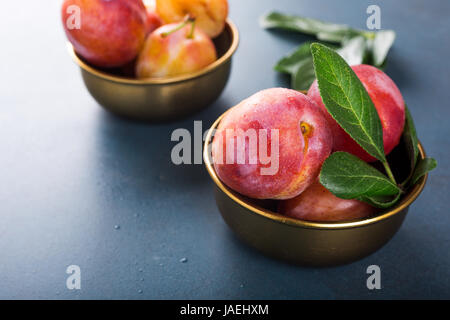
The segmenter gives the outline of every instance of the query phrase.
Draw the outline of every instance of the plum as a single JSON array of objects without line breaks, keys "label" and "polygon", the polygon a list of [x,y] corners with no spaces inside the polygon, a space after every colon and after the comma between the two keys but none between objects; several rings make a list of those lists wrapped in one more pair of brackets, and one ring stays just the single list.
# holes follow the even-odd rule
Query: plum
[{"label": "plum", "polygon": [[[144,43],[147,32],[147,12],[142,0],[64,0],[62,7],[62,19],[66,35],[74,47],[75,51],[92,64],[99,67],[109,68],[122,66],[132,61],[139,53]],[[79,8],[80,18],[80,28],[73,28],[67,23],[73,14],[69,8]]]},{"label": "plum", "polygon": [[163,23],[161,19],[157,13],[156,12],[156,1],[154,0],[143,0],[145,7],[146,5],[147,13],[147,34],[150,34],[155,30],[160,27]]},{"label": "plum", "polygon": [[292,218],[303,220],[321,222],[334,222],[345,221],[363,218],[370,216],[376,213],[377,209],[366,203],[356,200],[349,200],[341,199],[335,196],[317,181],[295,198],[279,202],[278,211],[279,213]]},{"label": "plum", "polygon": [[175,76],[189,73],[201,70],[212,63],[217,60],[217,53],[213,42],[203,31],[193,26],[191,22],[186,24],[171,24],[165,25],[157,29],[148,37],[142,50],[138,58],[136,66],[136,76],[141,79],[154,77],[155,78]]},{"label": "plum", "polygon": [[289,199],[298,195],[314,182],[318,175],[324,161],[330,154],[333,142],[331,133],[326,119],[321,110],[309,97],[295,90],[279,88],[272,88],[260,92],[243,101],[231,109],[222,119],[215,134],[212,145],[212,152],[214,167],[219,178],[230,188],[246,196],[258,199]]},{"label": "plum", "polygon": [[[382,71],[372,66],[366,65],[351,66],[353,70],[366,89],[377,111],[381,121],[383,132],[383,138],[385,154],[389,154],[399,143],[405,124],[405,104],[402,96],[396,84]],[[324,111],[333,133],[334,142],[333,151],[343,151],[348,152],[368,162],[374,162],[376,159],[370,155],[355,141],[344,131],[328,112],[323,103],[316,80],[311,86],[308,92],[308,96],[318,104],[320,108]]]},{"label": "plum", "polygon": [[209,37],[214,38],[218,36],[223,31],[228,14],[228,0],[156,0],[156,6],[158,15],[160,16],[165,23],[173,23],[181,21],[187,15],[189,15],[197,20],[198,25]]}]

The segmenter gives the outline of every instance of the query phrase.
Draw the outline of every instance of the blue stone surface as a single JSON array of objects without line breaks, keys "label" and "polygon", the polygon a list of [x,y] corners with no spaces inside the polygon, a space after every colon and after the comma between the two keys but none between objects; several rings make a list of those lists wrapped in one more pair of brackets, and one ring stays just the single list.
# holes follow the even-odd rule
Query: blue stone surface
[{"label": "blue stone surface", "polygon": [[[5,1],[0,12],[0,148],[0,299],[248,299],[333,299],[450,298],[450,190],[449,186],[450,126],[450,44],[448,40],[450,1],[407,1],[231,0],[230,15],[241,31],[241,45],[235,57],[230,82],[222,95],[210,108],[187,119],[167,124],[148,124],[131,122],[109,114],[98,106],[83,86],[79,71],[68,55],[60,19],[60,1],[28,1],[25,7],[20,1]],[[379,4],[382,11],[382,28],[396,30],[397,36],[386,71],[399,86],[415,118],[420,138],[428,153],[439,161],[439,167],[431,175],[425,190],[412,207],[401,230],[384,248],[364,259],[342,267],[319,269],[298,267],[267,258],[238,241],[222,220],[215,204],[211,181],[202,165],[174,165],[171,161],[171,132],[178,128],[186,128],[193,132],[194,120],[202,120],[204,131],[228,108],[261,89],[289,85],[287,79],[276,74],[272,67],[279,58],[309,38],[302,35],[261,29],[257,22],[261,15],[273,10],[347,24],[359,28],[366,28],[366,9],[371,4]],[[377,264],[382,270],[382,289],[371,291],[366,288],[367,266]],[[81,267],[81,290],[68,290],[66,269],[70,264]]]}]

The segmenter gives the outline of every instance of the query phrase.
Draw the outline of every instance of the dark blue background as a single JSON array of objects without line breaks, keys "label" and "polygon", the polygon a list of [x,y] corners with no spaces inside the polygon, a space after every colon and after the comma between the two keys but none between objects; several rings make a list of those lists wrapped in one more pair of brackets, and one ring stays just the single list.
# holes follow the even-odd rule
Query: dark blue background
[{"label": "dark blue background", "polygon": [[[59,15],[60,1],[30,1],[5,1],[0,12],[0,148],[0,298],[45,298],[60,299],[111,298],[217,298],[285,299],[303,298],[450,298],[449,163],[450,74],[448,33],[450,29],[450,1],[343,1],[231,0],[231,18],[237,23],[242,37],[229,84],[220,99],[207,110],[183,121],[169,124],[138,124],[112,116],[101,109],[84,88],[78,70],[67,53]],[[222,221],[214,201],[211,182],[203,166],[174,166],[170,160],[172,130],[179,128],[193,129],[193,120],[203,120],[204,130],[224,111],[260,89],[289,84],[271,68],[277,60],[307,38],[301,35],[261,30],[257,22],[261,15],[273,9],[365,28],[368,4],[379,4],[382,10],[382,27],[396,30],[398,37],[390,56],[386,71],[398,84],[416,120],[419,134],[427,152],[438,160],[440,166],[431,176],[425,191],[412,207],[403,227],[390,243],[372,256],[350,265],[326,269],[301,268],[269,259],[241,244]],[[370,291],[366,288],[366,268],[372,264],[380,265],[382,272],[382,290]],[[82,273],[82,287],[80,291],[66,289],[66,267],[72,264],[80,265]]]}]

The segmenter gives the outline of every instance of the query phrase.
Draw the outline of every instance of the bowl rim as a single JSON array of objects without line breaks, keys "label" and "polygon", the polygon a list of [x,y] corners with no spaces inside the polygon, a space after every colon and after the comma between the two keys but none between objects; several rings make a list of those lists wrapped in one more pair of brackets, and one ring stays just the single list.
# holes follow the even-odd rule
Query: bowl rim
[{"label": "bowl rim", "polygon": [[[290,218],[256,205],[248,203],[244,198],[246,197],[226,186],[218,177],[212,163],[210,148],[213,133],[222,119],[232,108],[225,112],[216,120],[208,131],[204,144],[203,157],[206,168],[215,185],[231,199],[235,202],[249,210],[253,213],[276,222],[296,227],[315,229],[326,229],[330,230],[343,229],[348,229],[366,226],[380,222],[389,218],[399,213],[410,206],[416,199],[424,189],[428,177],[428,173],[416,184],[398,205],[388,211],[373,217],[353,220],[340,222],[316,222]],[[426,154],[420,141],[418,145],[421,157],[425,158]]]},{"label": "bowl rim", "polygon": [[200,77],[215,70],[225,63],[230,60],[238,48],[240,39],[238,28],[230,19],[227,18],[224,31],[228,27],[232,38],[231,44],[228,50],[216,61],[199,71],[172,77],[141,79],[137,79],[115,76],[106,72],[97,69],[89,65],[81,59],[76,53],[73,46],[70,42],[67,42],[67,46],[69,53],[76,64],[85,71],[105,80],[125,84],[143,85],[166,84],[176,83],[186,81]]}]

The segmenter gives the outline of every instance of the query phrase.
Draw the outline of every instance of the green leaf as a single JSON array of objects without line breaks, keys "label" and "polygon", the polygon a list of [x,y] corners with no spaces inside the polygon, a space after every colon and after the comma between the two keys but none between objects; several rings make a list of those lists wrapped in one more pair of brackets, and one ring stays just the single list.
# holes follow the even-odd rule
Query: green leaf
[{"label": "green leaf", "polygon": [[431,158],[426,158],[424,159],[420,159],[415,169],[411,180],[413,185],[417,183],[423,176],[437,167],[437,162],[435,159]]},{"label": "green leaf", "polygon": [[365,202],[375,207],[386,209],[391,207],[396,203],[398,202],[401,196],[401,192],[396,196],[392,197],[364,197],[364,196],[357,199],[358,200]]},{"label": "green leaf", "polygon": [[311,85],[315,79],[315,75],[312,57],[310,47],[311,42],[307,42],[300,46],[292,53],[280,60],[275,67],[275,71],[276,70],[283,73],[287,73],[291,75],[291,87],[296,90],[308,90]]},{"label": "green leaf", "polygon": [[365,150],[371,155],[386,164],[386,159],[384,151],[382,126],[377,112],[372,101],[363,85],[356,75],[342,57],[334,51],[324,45],[314,42],[311,46],[315,71],[318,82],[320,93],[325,106],[330,114],[349,135]]},{"label": "green leaf", "polygon": [[372,64],[377,67],[381,67],[385,62],[387,55],[395,40],[396,36],[395,32],[391,30],[384,30],[374,33],[374,40],[369,40],[372,57]]},{"label": "green leaf", "polygon": [[293,74],[297,73],[297,69],[310,60],[312,65],[312,57],[310,48],[311,42],[306,42],[300,46],[287,56],[281,59],[274,67],[276,71],[284,73]]},{"label": "green leaf", "polygon": [[305,63],[300,66],[295,74],[293,74],[292,79],[292,83],[291,85],[293,89],[301,91],[307,91],[315,80],[315,74],[313,62],[312,57],[310,57]]},{"label": "green leaf", "polygon": [[417,134],[414,122],[408,107],[405,104],[405,125],[402,139],[404,142],[408,151],[408,155],[410,159],[411,165],[411,172],[416,167],[416,163],[419,155],[418,141]]},{"label": "green leaf", "polygon": [[408,186],[416,184],[424,175],[436,168],[437,164],[436,160],[432,158],[419,159],[419,151],[418,144],[419,144],[416,130],[412,116],[408,107],[405,104],[405,126],[403,134],[403,140],[405,144],[408,151],[408,155],[410,159],[410,163],[411,173],[407,179],[402,183],[402,186]]},{"label": "green leaf", "polygon": [[[288,55],[280,60],[274,67],[275,70],[282,73],[286,73],[291,75],[291,88],[296,90],[307,91],[316,78],[310,46],[312,42],[305,42]],[[340,48],[336,47],[338,53],[350,64],[359,64],[363,63],[367,52],[366,47],[366,39],[361,36],[357,36],[350,39],[345,40],[343,47]]]},{"label": "green leaf", "polygon": [[[322,41],[337,43],[342,45],[344,59],[351,65],[364,63],[373,65],[379,68],[384,68],[389,51],[395,41],[396,35],[393,30],[384,30],[375,32],[362,30],[353,28],[347,25],[341,24],[330,23],[315,19],[297,16],[285,15],[277,12],[273,12],[262,17],[260,21],[261,26],[265,28],[278,28],[302,33],[314,36],[318,39]],[[353,42],[355,37],[360,37],[356,43]],[[364,38],[364,43],[361,42]]]},{"label": "green leaf", "polygon": [[323,164],[320,175],[320,181],[322,185],[339,198],[348,199],[364,199],[376,197],[396,196],[400,193],[400,189],[388,179],[385,175],[357,157],[345,152],[334,152]]},{"label": "green leaf", "polygon": [[350,65],[357,65],[362,64],[366,55],[367,49],[366,39],[362,36],[356,36],[349,39],[344,40],[343,46],[335,51]]},{"label": "green leaf", "polygon": [[260,23],[263,28],[279,28],[303,33],[316,36],[320,40],[338,43],[349,37],[353,36],[362,32],[345,25],[329,23],[314,19],[296,16],[285,15],[280,13],[273,12],[261,18]]}]

